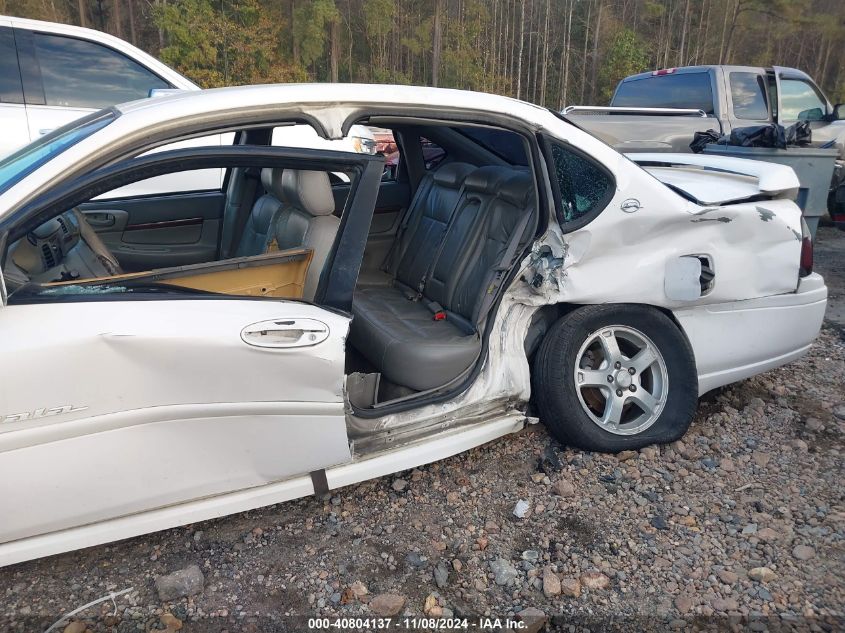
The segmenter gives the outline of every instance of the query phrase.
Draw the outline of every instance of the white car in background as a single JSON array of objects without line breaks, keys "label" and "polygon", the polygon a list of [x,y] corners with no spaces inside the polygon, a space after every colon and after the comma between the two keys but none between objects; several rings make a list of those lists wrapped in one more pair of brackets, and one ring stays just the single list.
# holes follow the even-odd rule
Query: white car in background
[{"label": "white car in background", "polygon": [[[519,430],[538,417],[562,443],[611,453],[679,439],[690,425],[701,393],[790,362],[808,351],[821,326],[828,289],[812,268],[812,246],[794,198],[799,182],[790,167],[696,155],[639,155],[640,166],[549,110],[500,96],[431,88],[340,84],[229,87],[137,101],[95,113],[39,139],[0,163],[0,553],[2,565],[273,504],[429,463]],[[394,179],[384,179],[384,158],[380,155],[272,146],[273,132],[293,121],[310,121],[323,139],[339,139],[356,123],[395,131],[400,160]],[[112,190],[166,174],[179,180],[200,169],[224,169],[224,184],[213,191],[99,200]],[[222,133],[236,136],[233,145],[155,149]],[[436,164],[425,159],[424,149],[436,146],[442,154]],[[347,173],[350,182],[332,182],[332,172]]]},{"label": "white car in background", "polygon": [[[68,25],[0,15],[0,130],[0,157],[82,116],[117,104],[180,91],[198,91],[200,87],[150,55],[125,41],[100,31]],[[357,125],[352,128],[346,138],[334,141],[322,140],[308,125],[296,125],[276,131],[273,144],[297,147],[333,147],[345,151],[375,153],[375,139],[368,127]],[[179,183],[184,191],[195,191],[219,187],[222,176],[220,169],[193,173],[190,180]],[[158,193],[169,190],[175,183],[164,178],[145,182],[144,189],[128,188],[112,192],[112,197]],[[178,146],[190,146],[231,143],[231,135],[191,140]]]}]

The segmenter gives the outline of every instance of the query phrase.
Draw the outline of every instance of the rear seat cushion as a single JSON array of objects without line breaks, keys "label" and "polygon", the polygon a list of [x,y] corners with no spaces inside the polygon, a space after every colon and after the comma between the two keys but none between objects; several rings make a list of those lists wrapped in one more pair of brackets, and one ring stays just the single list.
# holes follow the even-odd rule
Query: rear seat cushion
[{"label": "rear seat cushion", "polygon": [[436,388],[458,376],[475,362],[481,348],[480,338],[475,334],[468,334],[449,320],[435,321],[431,312],[423,302],[408,301],[396,288],[382,287],[370,287],[357,289],[353,306],[355,317],[350,333],[350,342],[360,351],[392,382],[420,391]]}]

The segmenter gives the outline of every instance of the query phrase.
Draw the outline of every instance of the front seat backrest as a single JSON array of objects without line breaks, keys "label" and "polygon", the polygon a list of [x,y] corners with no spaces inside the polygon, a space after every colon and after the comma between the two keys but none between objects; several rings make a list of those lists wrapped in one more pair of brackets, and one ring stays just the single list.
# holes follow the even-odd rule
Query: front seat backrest
[{"label": "front seat backrest", "polygon": [[261,172],[261,183],[266,193],[256,200],[244,224],[242,233],[232,256],[237,257],[245,257],[257,255],[264,253],[272,236],[274,218],[276,218],[281,206],[280,202],[282,169],[264,168]]},{"label": "front seat backrest", "polygon": [[340,222],[339,218],[333,215],[335,204],[328,173],[320,171],[285,169],[281,175],[279,193],[282,205],[274,230],[276,242],[280,250],[303,247],[314,251],[305,282],[303,297],[308,300],[313,300],[325,262],[334,242]]}]

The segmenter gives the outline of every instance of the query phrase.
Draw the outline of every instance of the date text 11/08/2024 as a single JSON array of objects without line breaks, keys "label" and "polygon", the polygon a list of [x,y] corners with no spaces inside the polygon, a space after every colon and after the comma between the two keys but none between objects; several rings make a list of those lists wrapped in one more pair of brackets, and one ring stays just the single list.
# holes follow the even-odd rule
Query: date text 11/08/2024
[{"label": "date text 11/08/2024", "polygon": [[308,618],[308,630],[409,630],[423,630],[427,631],[446,630],[473,630],[484,631],[523,630],[529,627],[529,621],[507,618],[497,618],[485,617],[476,619],[460,618],[393,618],[383,617],[365,618]]}]

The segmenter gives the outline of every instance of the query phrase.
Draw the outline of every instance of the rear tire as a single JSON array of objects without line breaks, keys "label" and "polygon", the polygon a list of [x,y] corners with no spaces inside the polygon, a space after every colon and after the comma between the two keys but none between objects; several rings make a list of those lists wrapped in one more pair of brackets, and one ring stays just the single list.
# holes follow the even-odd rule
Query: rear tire
[{"label": "rear tire", "polygon": [[541,419],[553,436],[565,444],[588,450],[613,453],[625,450],[635,450],[651,444],[672,442],[682,437],[690,425],[697,407],[697,373],[692,350],[686,338],[672,320],[656,309],[636,304],[586,306],[574,310],[556,322],[546,335],[535,357],[532,375],[535,399]]}]

